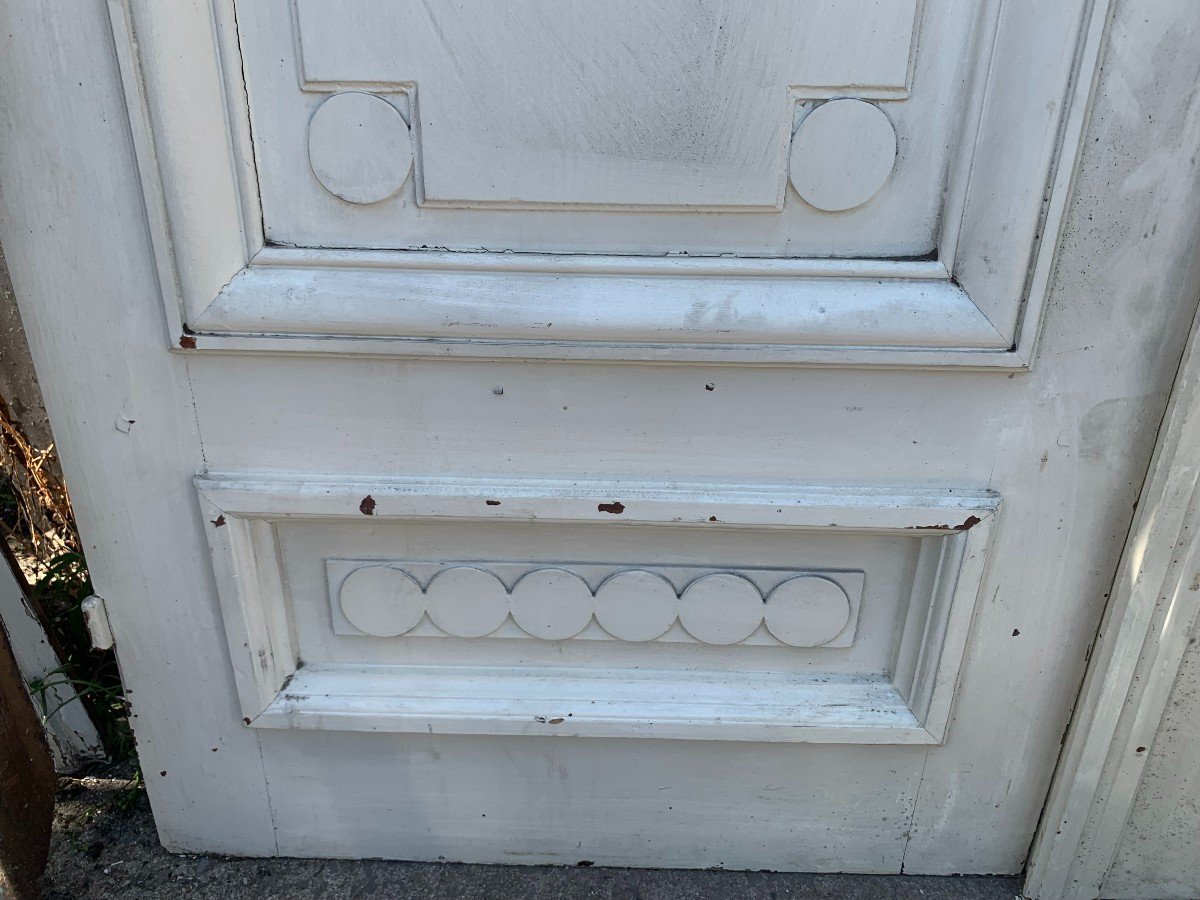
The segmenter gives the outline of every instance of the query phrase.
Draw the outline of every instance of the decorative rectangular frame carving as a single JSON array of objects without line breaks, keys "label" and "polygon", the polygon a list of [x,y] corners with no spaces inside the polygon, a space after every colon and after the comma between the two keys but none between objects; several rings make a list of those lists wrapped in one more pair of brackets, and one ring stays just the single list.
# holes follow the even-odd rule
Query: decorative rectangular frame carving
[{"label": "decorative rectangular frame carving", "polygon": [[1075,169],[1111,0],[1068,0],[1036,5],[1027,0],[985,0],[979,46],[988,47],[973,78],[959,159],[952,170],[936,260],[848,260],[625,257],[411,251],[348,251],[265,245],[233,0],[218,0],[187,6],[108,0],[173,348],[185,350],[573,360],[1019,369],[1029,367],[1034,351],[1064,209]]},{"label": "decorative rectangular frame carving", "polygon": [[[813,488],[702,484],[662,488],[647,484],[486,479],[386,479],[358,482],[210,474],[196,478],[244,721],[253,727],[444,733],[522,734],[845,743],[938,744],[944,740],[1000,498],[994,492]],[[902,535],[922,542],[913,593],[890,672],[878,676],[810,677],[789,673],[698,672],[693,670],[458,666],[368,666],[300,661],[292,637],[275,523],[291,519],[362,522],[367,508],[371,520],[462,520],[512,522],[603,523],[606,527],[753,528]],[[624,505],[619,519],[598,508],[616,498]]]},{"label": "decorative rectangular frame carving", "polygon": [[[606,202],[513,200],[498,184],[499,195],[487,200],[476,197],[439,198],[429,187],[432,166],[438,155],[425,152],[423,129],[416,112],[421,106],[418,78],[399,78],[401,72],[416,76],[402,53],[387,53],[392,65],[399,65],[392,79],[366,76],[355,78],[333,77],[337,70],[327,71],[328,78],[313,77],[312,70],[320,53],[321,41],[330,28],[314,27],[315,41],[308,40],[304,23],[312,13],[303,0],[286,0],[290,20],[297,86],[301,92],[325,94],[350,90],[400,95],[411,119],[416,171],[413,186],[419,207],[448,209],[575,209],[620,211],[629,209],[631,204],[642,211],[729,212],[783,210],[788,187],[786,153],[780,153],[775,197],[769,204],[764,197],[746,204],[668,202],[652,203],[643,198]],[[799,103],[844,97],[851,88],[856,99],[901,100],[910,97],[925,0],[888,0],[875,7],[875,19],[889,19],[887,5],[898,3],[911,4],[896,18],[871,33],[893,35],[907,18],[907,39],[894,42],[893,47],[904,47],[903,77],[870,79],[850,76],[823,82],[819,79],[785,78],[787,103],[779,105],[778,113],[792,121]],[[840,49],[827,47],[827,42],[819,41],[812,55],[833,50],[834,56],[842,56]],[[360,5],[350,18],[362,25],[365,19]],[[359,44],[355,59],[371,55],[371,50]],[[826,0],[821,9],[838,6],[839,0]],[[579,172],[573,172],[572,183],[583,177]],[[820,61],[811,61],[818,71],[822,68]],[[864,59],[872,59],[876,54],[865,54]],[[782,132],[774,136],[783,140]],[[445,34],[443,40],[454,40]]]},{"label": "decorative rectangular frame carving", "polygon": [[[759,609],[764,609],[773,588],[798,576],[832,582],[845,593],[847,618],[843,627],[826,641],[790,646],[844,648],[852,646],[856,635],[865,579],[864,572],[857,570],[795,569],[755,566],[715,566],[631,562],[609,563],[556,561],[409,559],[327,557],[325,563],[329,603],[333,633],[340,635],[370,637],[352,622],[342,608],[341,589],[348,576],[359,570],[383,568],[396,570],[413,579],[425,594],[440,572],[463,568],[481,571],[492,578],[481,582],[481,589],[496,598],[509,594],[523,577],[541,570],[564,570],[582,579],[592,593],[595,602],[590,623],[564,640],[625,641],[604,624],[602,605],[605,595],[599,589],[612,575],[651,574],[670,585],[678,596],[696,578],[717,574],[735,575],[755,587]],[[395,636],[404,638],[451,637],[436,621],[429,604],[419,620]],[[677,617],[656,636],[637,640],[641,643],[707,643],[688,632],[675,611]],[[749,635],[720,646],[748,645],[786,647],[790,644],[774,633],[766,622],[761,622]],[[545,639],[534,629],[526,629],[510,615],[497,629],[488,632],[481,637],[530,640]],[[485,607],[493,619],[475,630],[483,631],[503,609],[499,603]],[[628,616],[621,610],[612,613],[612,621],[628,626]],[[466,621],[475,626],[474,617]]]}]

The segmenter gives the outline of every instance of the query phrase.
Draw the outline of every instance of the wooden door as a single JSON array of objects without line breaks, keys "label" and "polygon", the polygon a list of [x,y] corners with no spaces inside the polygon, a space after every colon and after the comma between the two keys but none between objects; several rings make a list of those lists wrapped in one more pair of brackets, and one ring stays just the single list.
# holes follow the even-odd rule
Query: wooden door
[{"label": "wooden door", "polygon": [[[100,589],[107,599],[162,838],[172,849],[264,854],[881,872],[1014,872],[1021,867],[1164,400],[1194,298],[1137,290],[1117,261],[1177,265],[1181,230],[1153,229],[1142,193],[1103,185],[1138,152],[1118,149],[1113,117],[1087,122],[1107,44],[1125,40],[1122,78],[1153,36],[1116,28],[1107,0],[776,0],[666,0],[657,3],[202,0],[189,4],[110,2],[112,45],[96,40],[96,16],[70,20],[22,0],[9,6],[10,29],[53,49],[63,115],[25,111],[45,129],[16,133],[6,172],[47,166],[44,145],[97,174],[98,188],[54,220],[97,222],[102,208],[125,212],[88,279],[110,291],[82,314],[103,335],[125,335],[126,363],[81,351],[99,377],[89,389],[124,444],[76,446]],[[25,274],[43,366],[64,348],[47,313],[63,289],[43,267]],[[1160,89],[1135,139],[1154,149],[1183,112]],[[11,46],[10,78],[37,83],[41,54]],[[45,218],[32,184],[9,201],[26,220]],[[1179,181],[1177,147],[1141,183]],[[1181,19],[1188,4],[1161,0],[1162,11]],[[1121,226],[1089,234],[1094,216]],[[125,514],[106,504],[120,487]]]}]

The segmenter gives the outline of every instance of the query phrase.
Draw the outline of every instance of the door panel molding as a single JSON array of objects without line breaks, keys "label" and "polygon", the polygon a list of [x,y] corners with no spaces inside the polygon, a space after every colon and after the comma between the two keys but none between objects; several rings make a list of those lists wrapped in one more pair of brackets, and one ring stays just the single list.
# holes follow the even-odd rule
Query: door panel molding
[{"label": "door panel molding", "polygon": [[[944,740],[999,498],[993,491],[809,488],[705,484],[669,487],[644,484],[490,479],[383,479],[357,482],[211,474],[195,479],[207,531],[245,725],[256,727],[469,734],[510,734],[936,745]],[[739,669],[733,645],[727,668],[498,666],[482,658],[480,665],[357,664],[317,659],[301,661],[290,620],[288,591],[277,525],[296,520],[361,523],[372,528],[391,521],[471,520],[510,523],[590,523],[597,527],[652,527],[675,529],[780,529],[837,534],[892,534],[921,541],[911,594],[892,657],[879,674],[811,675]],[[395,576],[366,596],[365,604],[410,585],[414,626],[430,601],[418,579],[385,560],[373,560],[373,568]],[[569,578],[595,573],[596,565],[487,563],[440,559],[425,568],[553,569]],[[770,597],[748,580],[756,574],[702,566],[691,574],[744,578],[770,622]],[[326,564],[334,591],[362,561],[329,560]],[[376,628],[377,640],[402,639],[403,624]],[[835,573],[843,588],[861,586],[861,574]],[[640,568],[636,561],[624,561],[606,570]],[[594,614],[590,605],[578,624],[581,631]],[[378,606],[359,622],[378,621]],[[729,608],[730,591],[722,590],[722,609]]]},{"label": "door panel molding", "polygon": [[[991,0],[981,11],[977,42],[990,50],[978,59],[958,159],[952,166],[936,259],[927,261],[612,257],[379,250],[346,251],[271,246],[265,243],[233,0],[216,0],[184,10],[110,0],[109,4],[167,314],[171,345],[180,350],[562,359],[579,360],[1025,369],[1031,359],[1111,0],[1074,0],[1049,6],[1014,0]],[[447,305],[446,294],[469,284],[473,300]]]}]

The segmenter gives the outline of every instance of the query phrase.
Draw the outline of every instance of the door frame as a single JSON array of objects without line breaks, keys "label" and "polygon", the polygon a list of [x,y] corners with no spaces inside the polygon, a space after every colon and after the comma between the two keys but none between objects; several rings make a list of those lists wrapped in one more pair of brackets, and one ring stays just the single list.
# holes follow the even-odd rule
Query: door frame
[{"label": "door frame", "polygon": [[1173,390],[1099,631],[1030,856],[1025,892],[1030,898],[1095,898],[1112,864],[1144,770],[1200,610],[1200,320],[1195,320]]}]

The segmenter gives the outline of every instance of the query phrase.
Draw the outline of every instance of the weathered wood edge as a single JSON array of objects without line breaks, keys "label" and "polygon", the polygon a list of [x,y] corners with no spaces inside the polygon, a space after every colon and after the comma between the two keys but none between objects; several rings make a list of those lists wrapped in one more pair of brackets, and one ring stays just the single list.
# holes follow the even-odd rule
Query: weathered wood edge
[{"label": "weathered wood edge", "polygon": [[1196,320],[1169,406],[1096,642],[1040,827],[1031,850],[1026,892],[1032,898],[1094,898],[1113,860],[1142,773],[1200,607],[1200,593],[1189,586],[1200,571],[1200,381],[1200,319]]}]

